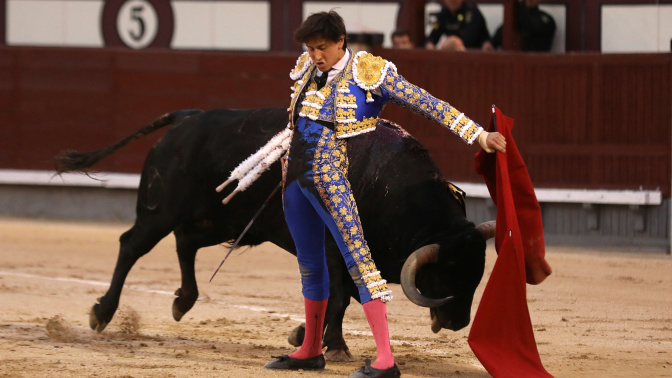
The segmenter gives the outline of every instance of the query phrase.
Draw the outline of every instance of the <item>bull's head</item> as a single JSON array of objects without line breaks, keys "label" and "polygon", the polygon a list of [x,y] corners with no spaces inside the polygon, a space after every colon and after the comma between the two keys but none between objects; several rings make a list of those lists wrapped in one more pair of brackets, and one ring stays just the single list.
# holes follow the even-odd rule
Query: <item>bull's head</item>
[{"label": "bull's head", "polygon": [[495,232],[495,221],[489,221],[481,224],[473,229],[462,234],[446,245],[440,244],[427,245],[417,250],[406,260],[401,273],[401,286],[409,300],[419,306],[429,307],[432,320],[432,331],[436,333],[444,328],[456,331],[463,328],[469,324],[471,308],[474,293],[483,275],[485,262],[485,240],[493,237]]}]

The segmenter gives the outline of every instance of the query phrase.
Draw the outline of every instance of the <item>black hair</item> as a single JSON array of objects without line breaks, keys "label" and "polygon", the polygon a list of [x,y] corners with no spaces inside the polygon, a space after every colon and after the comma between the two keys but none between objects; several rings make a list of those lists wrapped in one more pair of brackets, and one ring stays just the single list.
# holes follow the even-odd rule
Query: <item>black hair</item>
[{"label": "black hair", "polygon": [[411,34],[408,30],[402,29],[396,29],[391,35],[392,38],[397,37],[408,36],[410,40],[411,38],[412,40],[412,36]]},{"label": "black hair", "polygon": [[311,14],[294,33],[294,41],[302,44],[320,38],[336,43],[342,38],[344,39],[343,49],[345,50],[347,46],[346,28],[343,19],[339,14],[332,10],[328,12],[322,12]]}]

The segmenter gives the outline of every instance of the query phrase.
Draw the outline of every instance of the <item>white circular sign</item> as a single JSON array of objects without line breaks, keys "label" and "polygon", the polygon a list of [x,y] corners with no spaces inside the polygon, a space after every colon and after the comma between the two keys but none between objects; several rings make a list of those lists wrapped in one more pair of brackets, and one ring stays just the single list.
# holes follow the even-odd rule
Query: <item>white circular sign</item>
[{"label": "white circular sign", "polygon": [[120,37],[125,44],[131,48],[140,49],[144,48],[150,45],[156,37],[159,25],[157,13],[153,6],[148,1],[142,0],[129,0],[122,5],[117,15],[117,30]]}]

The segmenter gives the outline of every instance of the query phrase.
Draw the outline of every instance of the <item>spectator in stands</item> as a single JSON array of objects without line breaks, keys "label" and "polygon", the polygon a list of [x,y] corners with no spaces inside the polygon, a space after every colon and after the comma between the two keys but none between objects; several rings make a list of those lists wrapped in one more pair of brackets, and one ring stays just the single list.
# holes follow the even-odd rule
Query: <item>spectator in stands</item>
[{"label": "spectator in stands", "polygon": [[427,49],[437,49],[453,51],[464,51],[467,49],[473,49],[492,50],[493,48],[490,42],[490,37],[485,20],[476,4],[470,3],[465,3],[464,0],[443,0],[443,4],[441,4],[441,11],[435,15],[436,19],[433,23],[433,27],[431,32],[427,38],[426,45]]},{"label": "spectator in stands", "polygon": [[[551,15],[539,9],[540,0],[519,0],[516,5],[517,9],[517,15],[516,26],[517,30],[520,35],[521,51],[532,51],[547,52],[551,50],[556,29],[555,21]],[[502,26],[500,26],[491,40],[492,44],[495,48],[500,48],[502,44]]]},{"label": "spectator in stands", "polygon": [[412,49],[416,47],[412,41],[410,32],[406,30],[402,29],[398,29],[393,32],[391,36],[393,48],[398,49]]}]

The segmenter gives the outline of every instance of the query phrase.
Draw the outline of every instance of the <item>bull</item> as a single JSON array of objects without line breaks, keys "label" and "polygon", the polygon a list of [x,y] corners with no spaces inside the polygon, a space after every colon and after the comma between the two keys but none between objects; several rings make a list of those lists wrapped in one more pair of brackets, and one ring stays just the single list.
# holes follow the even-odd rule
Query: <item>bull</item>
[{"label": "bull", "polygon": [[[166,114],[109,147],[91,152],[63,151],[57,158],[57,172],[85,171],[97,162],[130,142],[168,125],[173,125],[148,153],[141,175],[136,208],[136,220],[132,227],[121,235],[119,253],[109,289],[91,308],[89,318],[91,328],[100,332],[108,325],[117,309],[125,279],[135,263],[169,233],[174,232],[181,273],[181,286],[177,289],[172,306],[172,316],[177,322],[192,308],[199,295],[194,268],[196,252],[201,248],[234,241],[282,177],[280,163],[276,162],[248,189],[238,194],[225,207],[221,202],[231,189],[218,193],[214,190],[240,162],[257,150],[287,125],[286,109],[269,108],[242,110],[182,110]],[[494,235],[494,221],[477,226],[466,219],[462,194],[444,178],[424,147],[401,127],[388,121],[380,120],[375,131],[350,139],[347,146],[350,163],[348,175],[372,256],[387,282],[401,283],[404,293],[415,304],[429,308],[434,333],[444,329],[458,331],[469,324],[473,295],[484,274],[486,239]],[[325,321],[324,345],[326,357],[334,362],[353,360],[342,334],[343,317],[351,298],[358,300],[358,293],[335,243],[327,232],[326,251],[331,282]],[[239,245],[252,246],[268,241],[296,255],[296,251],[284,218],[280,196],[274,196],[241,241]],[[303,335],[300,325],[290,336],[290,344],[301,345]]]}]

